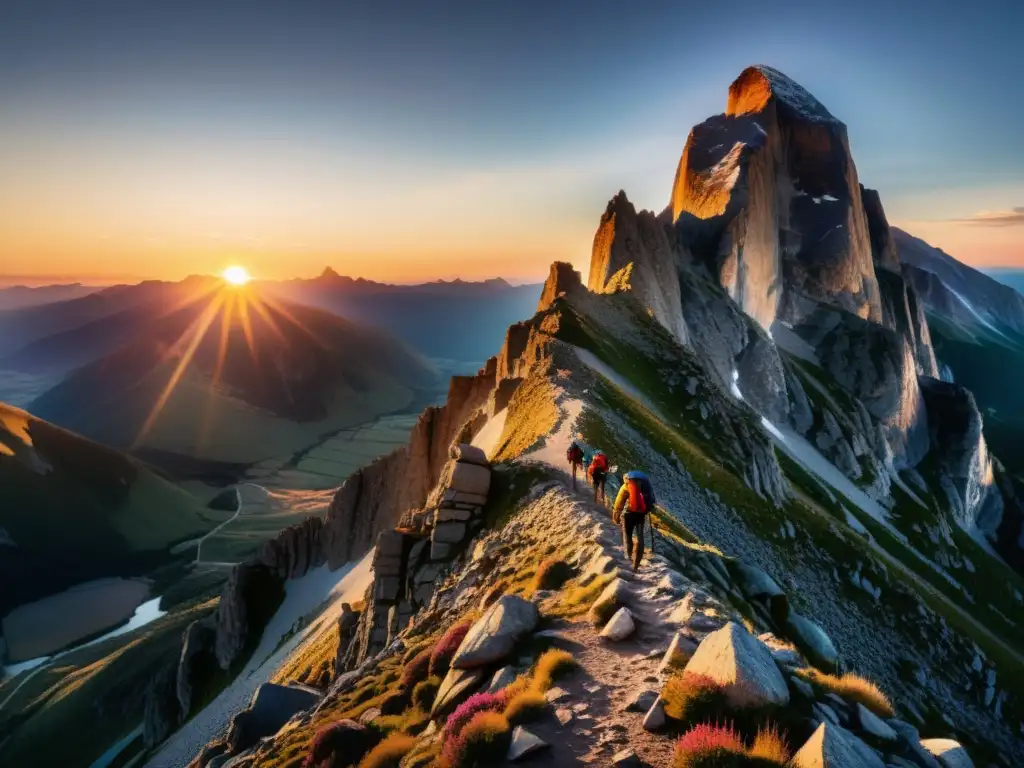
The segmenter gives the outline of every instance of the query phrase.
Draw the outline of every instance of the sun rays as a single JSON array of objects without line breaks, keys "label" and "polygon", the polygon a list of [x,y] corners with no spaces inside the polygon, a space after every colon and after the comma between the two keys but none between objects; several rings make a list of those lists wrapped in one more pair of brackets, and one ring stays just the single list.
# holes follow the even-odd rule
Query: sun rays
[{"label": "sun rays", "polygon": [[174,368],[149,412],[133,444],[136,449],[153,430],[165,408],[196,358],[197,352],[211,329],[217,326],[216,356],[209,377],[208,391],[210,396],[205,404],[197,431],[199,447],[205,442],[213,417],[214,393],[221,384],[226,361],[232,349],[231,338],[233,330],[239,329],[245,342],[245,349],[254,363],[260,363],[261,347],[268,347],[266,336],[272,337],[278,345],[288,345],[290,341],[281,324],[292,326],[308,336],[316,338],[287,306],[247,285],[250,278],[242,267],[240,273],[227,274],[235,268],[230,268],[223,273],[224,281],[219,284],[211,280],[197,291],[192,291],[170,311],[180,310],[190,305],[206,303],[186,329],[169,347],[163,358],[164,363],[174,363]]}]

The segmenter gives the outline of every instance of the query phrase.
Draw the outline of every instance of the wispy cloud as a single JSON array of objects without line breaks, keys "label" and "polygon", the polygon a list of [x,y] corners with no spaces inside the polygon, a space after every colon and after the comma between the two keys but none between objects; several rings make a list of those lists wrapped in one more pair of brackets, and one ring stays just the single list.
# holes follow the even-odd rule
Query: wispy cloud
[{"label": "wispy cloud", "polygon": [[981,211],[968,218],[950,220],[959,223],[965,223],[979,226],[994,227],[1024,226],[1024,207],[1015,207],[1009,210],[989,211]]}]

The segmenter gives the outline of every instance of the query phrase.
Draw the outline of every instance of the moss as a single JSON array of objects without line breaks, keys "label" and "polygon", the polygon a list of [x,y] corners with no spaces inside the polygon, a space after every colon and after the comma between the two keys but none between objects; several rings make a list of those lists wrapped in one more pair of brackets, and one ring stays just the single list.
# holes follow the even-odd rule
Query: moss
[{"label": "moss", "polygon": [[399,768],[399,763],[418,743],[417,738],[402,734],[393,734],[372,749],[362,760],[359,764],[359,768]]},{"label": "moss", "polygon": [[527,690],[511,698],[503,713],[512,725],[520,725],[537,720],[547,711],[548,703],[545,697],[541,692],[534,690]]},{"label": "moss", "polygon": [[661,694],[667,716],[684,727],[695,726],[703,722],[724,722],[728,719],[731,708],[725,689],[719,683],[708,677],[687,672],[682,672],[672,676],[666,681]]},{"label": "moss", "polygon": [[418,683],[413,690],[412,701],[413,705],[421,709],[429,711],[431,708],[442,681],[441,677],[433,676]]},{"label": "moss", "polygon": [[447,741],[444,748],[443,756],[450,768],[486,768],[503,763],[511,741],[511,729],[509,721],[501,714],[491,711],[484,711],[476,714],[455,738]]},{"label": "moss", "polygon": [[796,673],[813,684],[817,689],[834,693],[851,702],[861,704],[881,718],[890,718],[896,715],[889,697],[876,686],[873,682],[853,673],[849,673],[839,676],[826,674],[812,668],[805,668]]},{"label": "moss", "polygon": [[578,665],[573,656],[564,650],[551,649],[541,655],[534,666],[532,677],[532,688],[543,693],[550,689],[555,681],[573,671]]}]

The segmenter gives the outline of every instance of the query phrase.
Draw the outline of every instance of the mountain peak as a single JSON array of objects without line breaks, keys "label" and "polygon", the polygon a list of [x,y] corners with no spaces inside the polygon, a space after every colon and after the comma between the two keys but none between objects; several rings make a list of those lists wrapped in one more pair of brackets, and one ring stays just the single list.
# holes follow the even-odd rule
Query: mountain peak
[{"label": "mountain peak", "polygon": [[799,84],[777,69],[764,65],[757,65],[746,68],[730,86],[726,114],[732,116],[762,112],[773,98],[778,103],[802,118],[813,122],[834,123],[839,122],[814,96]]}]

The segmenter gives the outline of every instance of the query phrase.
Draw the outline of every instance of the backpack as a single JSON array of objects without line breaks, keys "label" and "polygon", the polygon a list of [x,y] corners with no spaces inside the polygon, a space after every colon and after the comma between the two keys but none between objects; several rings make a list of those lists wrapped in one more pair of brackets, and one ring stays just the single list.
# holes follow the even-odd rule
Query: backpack
[{"label": "backpack", "polygon": [[591,465],[591,468],[596,472],[598,471],[607,473],[608,469],[608,462],[604,453],[599,452],[594,455]]},{"label": "backpack", "polygon": [[583,457],[583,451],[577,444],[573,443],[567,450],[567,460],[571,463],[580,463]]},{"label": "backpack", "polygon": [[629,512],[634,513],[646,513],[648,510],[647,500],[644,493],[643,484],[641,480],[637,478],[630,478],[626,480],[629,497]]}]

